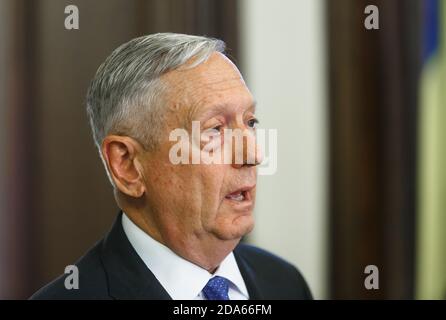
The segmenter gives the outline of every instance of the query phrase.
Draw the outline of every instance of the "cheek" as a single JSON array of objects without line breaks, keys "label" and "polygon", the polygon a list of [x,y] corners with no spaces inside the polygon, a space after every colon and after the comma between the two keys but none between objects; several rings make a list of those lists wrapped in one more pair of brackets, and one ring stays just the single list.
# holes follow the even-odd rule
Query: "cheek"
[{"label": "cheek", "polygon": [[173,174],[169,185],[169,189],[173,191],[173,196],[175,200],[175,205],[180,207],[184,207],[188,210],[196,211],[200,205],[201,199],[201,190],[202,188],[199,180],[194,172],[194,168],[190,166],[186,166],[182,167],[178,167],[173,169]]},{"label": "cheek", "polygon": [[198,201],[197,200],[196,183],[190,173],[191,169],[185,168],[181,166],[171,165],[160,165],[157,170],[153,170],[146,175],[149,181],[148,185],[147,196],[151,205],[158,209],[159,212],[170,213],[169,216],[176,215],[176,214],[193,210],[192,204]]},{"label": "cheek", "polygon": [[209,218],[211,217],[215,217],[221,205],[222,195],[222,189],[224,186],[225,168],[221,165],[203,165],[200,171],[200,179],[202,183],[202,200],[203,210]]},{"label": "cheek", "polygon": [[218,172],[205,165],[186,165],[182,166],[173,166],[171,173],[171,178],[168,184],[169,193],[173,193],[173,198],[172,205],[177,209],[187,213],[188,216],[193,219],[206,217],[210,215],[215,211],[218,201],[221,185]]}]

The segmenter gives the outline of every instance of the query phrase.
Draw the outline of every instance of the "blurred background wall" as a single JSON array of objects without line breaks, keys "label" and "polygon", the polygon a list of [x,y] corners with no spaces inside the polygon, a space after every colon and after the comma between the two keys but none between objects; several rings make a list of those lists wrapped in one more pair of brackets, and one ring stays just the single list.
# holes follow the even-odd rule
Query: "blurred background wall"
[{"label": "blurred background wall", "polygon": [[[203,34],[222,38],[227,42],[231,55],[237,56],[237,13],[235,1],[143,1],[139,0],[59,1],[48,0],[34,1],[21,0],[17,1],[1,0],[2,27],[1,66],[2,81],[7,85],[1,89],[3,122],[1,138],[7,152],[2,152],[2,187],[6,192],[2,202],[1,221],[0,298],[24,298],[63,271],[66,265],[74,262],[108,230],[118,211],[113,198],[111,189],[90,134],[84,104],[86,90],[97,68],[113,49],[132,38],[145,34],[164,31]],[[69,31],[64,28],[64,8],[74,3],[80,11],[80,29]]]},{"label": "blurred background wall", "polygon": [[[422,1],[364,1],[341,0],[327,3],[329,43],[328,47],[330,95],[330,208],[331,233],[330,240],[330,279],[332,296],[343,298],[359,297],[381,298],[412,298],[414,290],[416,179],[416,170],[418,91],[421,56],[421,25]],[[380,271],[380,290],[367,290],[363,285],[364,269],[368,265],[377,265]],[[368,30],[364,27],[365,7],[371,4],[379,8],[379,30]]]},{"label": "blurred background wall", "polygon": [[[297,265],[306,277],[316,298],[437,298],[446,298],[445,201],[446,197],[445,144],[443,89],[445,70],[444,38],[445,4],[440,0],[280,0],[276,1],[260,0],[69,0],[0,0],[0,298],[26,298],[48,281],[60,274],[108,230],[117,212],[110,187],[90,135],[84,104],[86,89],[98,66],[114,48],[134,37],[149,33],[170,31],[213,36],[223,39],[229,47],[229,55],[241,69],[258,102],[261,127],[278,129],[278,166],[276,175],[260,177],[255,230],[246,240],[271,250]],[[363,269],[370,264],[378,266],[380,273],[380,290],[365,290]],[[80,15],[80,30],[64,29],[64,7],[70,4],[78,5]],[[364,8],[371,3],[379,8],[379,30],[366,30]]]}]

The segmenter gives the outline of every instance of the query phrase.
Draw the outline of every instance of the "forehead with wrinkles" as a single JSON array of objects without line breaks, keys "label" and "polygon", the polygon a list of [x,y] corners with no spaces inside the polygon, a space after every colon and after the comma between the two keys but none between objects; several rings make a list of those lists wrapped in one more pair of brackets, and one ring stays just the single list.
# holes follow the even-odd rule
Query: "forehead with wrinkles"
[{"label": "forehead with wrinkles", "polygon": [[206,62],[192,68],[188,68],[188,64],[194,63],[192,61],[178,69],[169,72],[162,76],[163,82],[167,84],[166,95],[167,101],[175,106],[176,108],[185,106],[194,109],[206,104],[214,102],[214,100],[222,98],[229,91],[235,93],[240,90],[242,91],[247,89],[240,73],[233,63],[226,57],[219,53],[213,53]]}]

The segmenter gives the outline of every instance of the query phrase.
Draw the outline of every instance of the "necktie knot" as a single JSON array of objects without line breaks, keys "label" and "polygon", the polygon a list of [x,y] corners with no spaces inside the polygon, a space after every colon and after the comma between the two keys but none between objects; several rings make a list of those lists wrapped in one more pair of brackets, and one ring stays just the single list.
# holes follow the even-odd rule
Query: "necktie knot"
[{"label": "necktie knot", "polygon": [[229,287],[229,283],[228,279],[218,276],[214,276],[216,277],[211,278],[203,289],[204,296],[205,296],[207,300],[229,300],[229,294],[228,296]]}]

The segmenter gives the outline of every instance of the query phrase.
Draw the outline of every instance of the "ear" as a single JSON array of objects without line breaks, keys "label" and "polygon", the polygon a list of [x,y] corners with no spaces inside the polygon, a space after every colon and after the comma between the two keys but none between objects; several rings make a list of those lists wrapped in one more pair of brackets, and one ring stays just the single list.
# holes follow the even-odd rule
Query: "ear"
[{"label": "ear", "polygon": [[109,135],[103,140],[101,148],[102,155],[107,166],[110,175],[113,180],[116,187],[123,193],[129,196],[137,198],[142,196],[145,191],[145,186],[143,178],[142,166],[139,163],[140,155],[142,155],[143,149],[139,143],[130,137],[113,135]]}]

